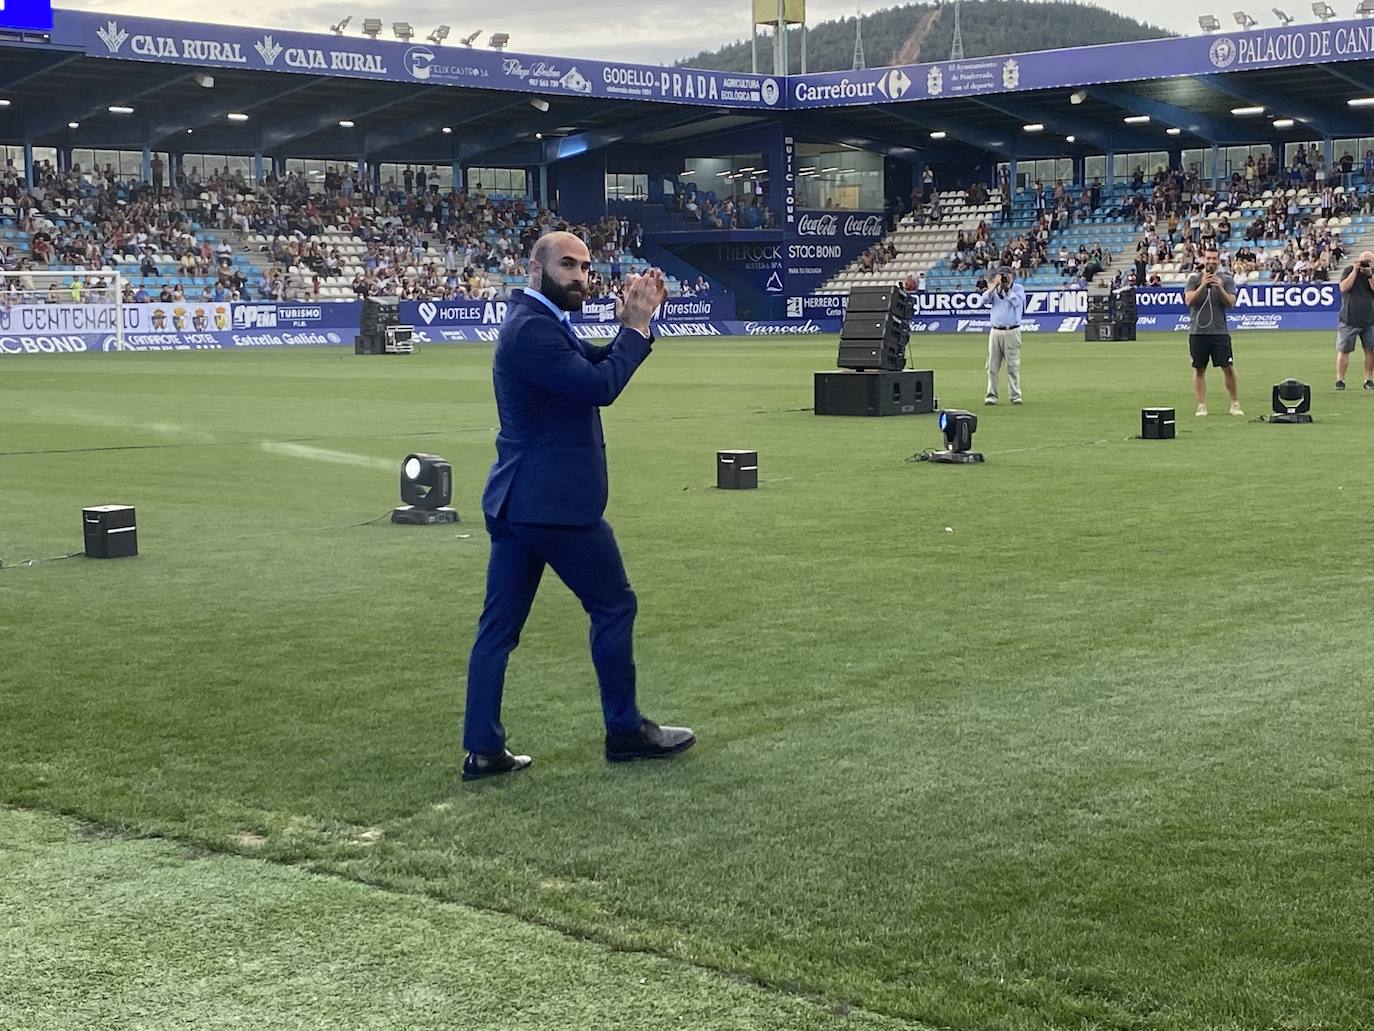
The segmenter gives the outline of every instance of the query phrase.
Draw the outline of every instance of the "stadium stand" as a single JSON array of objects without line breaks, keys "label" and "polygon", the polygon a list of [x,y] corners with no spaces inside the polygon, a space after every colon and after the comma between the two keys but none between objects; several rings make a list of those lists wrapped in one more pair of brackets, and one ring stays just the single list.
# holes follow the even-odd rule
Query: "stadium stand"
[{"label": "stadium stand", "polygon": [[[582,235],[593,255],[592,298],[614,293],[626,277],[649,264],[634,252],[642,247],[638,229],[627,220],[609,216],[592,225],[569,225],[551,211],[528,208],[525,197],[464,191],[424,191],[388,179],[377,196],[366,194],[356,177],[330,171],[322,187],[294,174],[255,185],[220,169],[203,179],[195,172],[165,191],[105,172],[43,168],[37,186],[28,190],[11,164],[0,183],[0,252],[5,270],[44,272],[106,269],[124,274],[126,300],[350,300],[366,294],[416,299],[501,298],[526,279],[523,257],[540,234],[562,228]],[[104,281],[72,280],[42,284],[9,278],[6,291],[48,301],[103,300]],[[671,295],[705,294],[711,287],[702,276],[688,282],[669,277]]]},{"label": "stadium stand", "polygon": [[1182,283],[1200,261],[1200,248],[1210,239],[1222,246],[1224,258],[1240,279],[1297,282],[1327,279],[1347,255],[1374,247],[1374,180],[1354,172],[1344,173],[1342,185],[1321,184],[1313,170],[1265,170],[1265,177],[1248,179],[1240,172],[1220,191],[1180,173],[1160,174],[1146,182],[1140,173],[1109,188],[1099,183],[1028,187],[1014,191],[1008,213],[998,201],[960,189],[936,193],[932,203],[904,215],[890,234],[823,286],[821,292],[846,293],[855,286],[902,282],[910,289],[964,291],[976,289],[988,269],[1004,262],[1018,268],[1027,287],[1045,289],[1080,287],[1101,274],[1126,283],[1137,275],[1136,254],[1143,258],[1145,283]]}]

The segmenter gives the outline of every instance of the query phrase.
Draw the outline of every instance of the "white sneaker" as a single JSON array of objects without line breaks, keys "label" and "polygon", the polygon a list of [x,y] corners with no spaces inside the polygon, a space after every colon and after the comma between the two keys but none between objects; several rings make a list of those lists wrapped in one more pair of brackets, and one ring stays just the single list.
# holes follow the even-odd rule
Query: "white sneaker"
[{"label": "white sneaker", "polygon": [[997,404],[997,398],[994,396],[989,396],[985,398],[984,404],[987,406],[993,406]]},{"label": "white sneaker", "polygon": [[1233,416],[1243,416],[1244,413],[1238,402],[1234,402],[1230,405],[1229,414]]},{"label": "white sneaker", "polygon": [[1199,404],[1195,412],[1195,416],[1204,417],[1208,414],[1205,404]]}]

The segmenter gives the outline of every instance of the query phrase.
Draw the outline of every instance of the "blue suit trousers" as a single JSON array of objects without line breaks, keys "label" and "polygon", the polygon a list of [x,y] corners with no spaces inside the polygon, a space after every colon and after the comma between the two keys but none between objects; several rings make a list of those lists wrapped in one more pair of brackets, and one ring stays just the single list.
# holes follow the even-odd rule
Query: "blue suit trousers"
[{"label": "blue suit trousers", "polygon": [[506,733],[499,718],[509,654],[516,648],[546,565],[571,589],[591,618],[590,641],[592,659],[599,685],[606,732],[623,733],[637,730],[641,719],[636,700],[636,672],[633,658],[632,633],[637,607],[611,527],[604,519],[595,524],[580,526],[519,523],[489,516],[485,517],[491,541],[486,598],[469,661],[463,745],[470,752],[499,753],[505,748]]}]

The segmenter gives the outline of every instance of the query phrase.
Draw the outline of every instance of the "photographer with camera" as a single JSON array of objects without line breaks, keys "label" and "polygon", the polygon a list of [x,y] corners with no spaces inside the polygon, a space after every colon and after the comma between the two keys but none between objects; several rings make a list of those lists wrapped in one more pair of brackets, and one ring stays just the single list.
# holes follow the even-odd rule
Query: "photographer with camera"
[{"label": "photographer with camera", "polygon": [[1001,265],[983,296],[990,306],[990,325],[987,369],[988,379],[985,405],[996,405],[998,398],[998,388],[1001,366],[1005,360],[1010,400],[1013,405],[1022,405],[1020,374],[1021,323],[1026,301],[1024,285],[1014,282],[1014,271],[1009,265]]},{"label": "photographer with camera", "polygon": [[1203,270],[1189,276],[1183,298],[1190,310],[1189,350],[1194,374],[1194,390],[1197,403],[1196,416],[1207,416],[1205,374],[1209,359],[1214,367],[1220,368],[1230,400],[1230,414],[1237,417],[1244,414],[1239,404],[1232,346],[1225,312],[1237,303],[1237,289],[1232,274],[1221,269],[1219,251],[1213,244],[1203,250]]},{"label": "photographer with camera", "polygon": [[1364,353],[1364,390],[1374,391],[1374,252],[1365,251],[1360,254],[1356,263],[1345,270],[1339,284],[1342,300],[1338,321],[1337,346],[1337,374],[1335,389],[1344,391],[1349,359],[1358,338],[1362,342]]}]

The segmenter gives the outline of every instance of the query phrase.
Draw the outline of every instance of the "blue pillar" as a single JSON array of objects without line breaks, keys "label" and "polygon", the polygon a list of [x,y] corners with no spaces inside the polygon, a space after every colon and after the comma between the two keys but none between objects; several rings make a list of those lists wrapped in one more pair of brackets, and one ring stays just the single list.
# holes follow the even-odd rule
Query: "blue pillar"
[{"label": "blue pillar", "polygon": [[26,180],[27,186],[31,188],[36,184],[34,163],[33,142],[30,138],[23,141],[23,150]]},{"label": "blue pillar", "polygon": [[551,207],[548,200],[548,165],[542,162],[539,167],[539,171],[538,186],[539,190],[538,203],[541,207],[547,208]]},{"label": "blue pillar", "polygon": [[145,184],[151,184],[152,179],[151,168],[151,147],[146,143],[142,148],[141,157],[141,182]]},{"label": "blue pillar", "polygon": [[1213,178],[1213,183],[1214,189],[1219,189],[1220,184],[1223,172],[1221,165],[1220,148],[1218,142],[1213,142],[1211,154],[1212,158]]},{"label": "blue pillar", "polygon": [[452,189],[461,191],[465,185],[463,178],[462,168],[460,162],[455,158],[451,163],[451,173]]},{"label": "blue pillar", "polygon": [[1323,137],[1322,145],[1323,161],[1327,176],[1327,183],[1332,184],[1335,178],[1332,174],[1332,169],[1334,158],[1334,139],[1330,137]]},{"label": "blue pillar", "polygon": [[1008,178],[1013,197],[1015,196],[1017,189],[1017,160],[1014,155],[1009,157],[1009,161]]},{"label": "blue pillar", "polygon": [[255,152],[253,158],[253,174],[255,184],[261,184],[264,178],[263,173],[263,156],[261,152]]},{"label": "blue pillar", "polygon": [[1115,184],[1115,150],[1108,148],[1105,153],[1105,173],[1104,180],[1105,192],[1110,194]]}]

